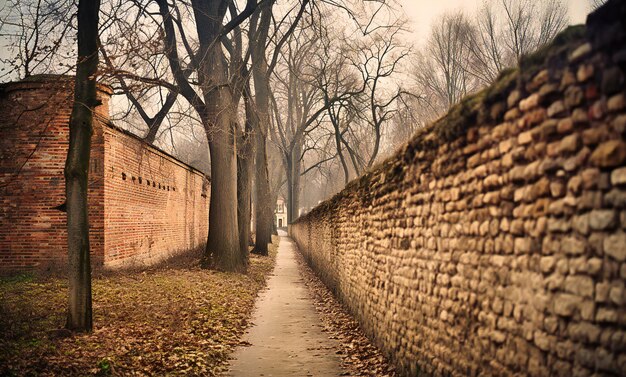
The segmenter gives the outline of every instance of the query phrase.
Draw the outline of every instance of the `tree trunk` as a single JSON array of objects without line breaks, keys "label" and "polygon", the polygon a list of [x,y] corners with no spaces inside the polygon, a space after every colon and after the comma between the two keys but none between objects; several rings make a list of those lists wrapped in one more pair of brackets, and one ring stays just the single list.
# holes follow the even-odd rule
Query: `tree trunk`
[{"label": "tree trunk", "polygon": [[[236,138],[237,127],[234,119],[235,113],[232,103],[232,96],[227,87],[222,87],[204,96],[208,108],[219,110],[214,113],[208,114],[207,119],[210,125],[205,127],[209,144],[211,162],[211,199],[209,213],[209,226],[208,237],[203,267],[212,266],[223,271],[245,271],[245,264],[240,254],[237,190],[237,171]],[[220,73],[220,68],[216,67],[211,73]]]},{"label": "tree trunk", "polygon": [[268,255],[268,245],[271,241],[271,237],[273,218],[273,213],[276,203],[271,203],[267,158],[266,143],[270,118],[269,96],[270,92],[269,74],[266,53],[266,43],[271,23],[272,8],[274,1],[268,1],[262,5],[261,14],[256,37],[251,43],[252,75],[254,80],[256,109],[258,118],[256,137],[255,175],[257,199],[256,216],[256,239],[254,253],[262,255]]},{"label": "tree trunk", "polygon": [[294,157],[294,160],[292,166],[293,171],[292,186],[292,212],[291,217],[288,222],[290,223],[296,220],[299,216],[299,204],[300,182],[300,165],[301,167],[300,156],[301,152],[299,150],[297,154],[298,157]]},{"label": "tree trunk", "polygon": [[88,177],[91,141],[93,130],[93,111],[98,102],[96,96],[96,74],[98,63],[98,17],[100,0],[80,0],[78,8],[78,59],[74,92],[74,102],[69,124],[70,134],[69,146],[64,173],[66,181],[68,255],[69,269],[69,295],[66,328],[75,331],[92,331],[92,323],[91,274],[88,211]]},{"label": "tree trunk", "polygon": [[256,240],[253,252],[260,255],[268,255],[268,244],[271,243],[271,230],[273,219],[273,210],[275,203],[271,203],[269,188],[269,181],[267,165],[266,144],[266,137],[260,134],[260,132],[255,132],[256,149],[255,153],[256,193],[257,197],[256,218]]},{"label": "tree trunk", "polygon": [[[272,223],[271,230],[272,235],[278,235],[277,228],[276,220],[275,220],[274,216],[272,216],[272,220],[271,225]],[[272,190],[270,190],[270,194],[271,202],[273,203],[277,203],[278,197],[278,192],[272,192]]]},{"label": "tree trunk", "polygon": [[238,181],[237,193],[238,207],[238,221],[240,252],[240,256],[243,261],[244,267],[247,267],[248,256],[249,252],[250,226],[251,209],[252,161],[254,155],[251,146],[252,140],[249,140],[251,136],[242,135],[240,139],[244,147],[240,149],[237,159]]},{"label": "tree trunk", "polygon": [[291,161],[291,157],[289,155],[287,165],[287,220],[288,224],[292,224],[293,212],[293,189]]},{"label": "tree trunk", "polygon": [[245,267],[240,252],[237,212],[237,161],[235,145],[234,130],[227,132],[215,131],[212,139],[209,143],[211,160],[211,200],[209,212],[209,231],[203,266],[207,267],[211,265],[221,270],[228,271],[243,271]]},{"label": "tree trunk", "polygon": [[205,0],[192,0],[193,8],[199,40],[199,56],[203,57],[199,64],[197,81],[203,94],[205,109],[201,116],[209,144],[211,161],[211,200],[209,212],[209,225],[208,238],[203,263],[204,267],[212,266],[225,271],[241,271],[245,269],[244,262],[241,258],[237,211],[237,162],[236,149],[237,120],[236,105],[229,84],[228,64],[219,40],[226,9],[221,2]]},{"label": "tree trunk", "polygon": [[294,148],[288,158],[288,175],[287,179],[288,189],[288,224],[290,224],[298,218],[299,206],[300,176],[300,171],[301,163],[300,158],[302,151],[302,146],[296,141]]},{"label": "tree trunk", "polygon": [[328,112],[332,125],[333,123],[335,141],[337,154],[339,157],[340,161],[344,174],[344,185],[347,185],[349,181],[349,172],[347,164],[344,156],[342,152],[341,144],[341,133],[339,124],[340,120],[338,115],[331,106],[329,107]]},{"label": "tree trunk", "polygon": [[240,254],[243,259],[245,265],[247,266],[251,233],[251,203],[253,170],[252,169],[255,156],[253,133],[257,126],[258,120],[254,112],[249,93],[249,87],[244,90],[244,97],[246,116],[245,131],[239,135],[239,148],[237,156],[237,164],[238,184],[237,188],[238,202],[238,226],[239,232]]}]

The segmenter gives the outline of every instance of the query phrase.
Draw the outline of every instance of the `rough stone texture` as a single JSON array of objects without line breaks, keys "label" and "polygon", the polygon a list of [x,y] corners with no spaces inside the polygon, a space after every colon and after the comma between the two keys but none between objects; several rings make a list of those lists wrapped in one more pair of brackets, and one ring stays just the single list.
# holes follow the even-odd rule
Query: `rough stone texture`
[{"label": "rough stone texture", "polygon": [[[117,128],[109,122],[108,105],[111,92],[107,87],[99,86],[99,96],[103,104],[96,109],[89,175],[89,190],[90,242],[93,266],[117,266],[130,263],[151,263],[170,254],[201,246],[205,243],[208,229],[208,186],[202,173],[180,162],[158,149],[148,146],[136,137]],[[44,269],[64,265],[67,259],[66,213],[56,208],[65,202],[65,182],[63,174],[69,135],[68,125],[73,96],[73,79],[61,76],[40,76],[25,81],[5,84],[0,89],[0,243],[0,273],[31,269]]]},{"label": "rough stone texture", "polygon": [[[624,55],[626,3],[611,1],[591,18],[584,36],[572,29],[549,49],[529,59],[518,72],[503,75],[490,89],[463,101],[433,125],[419,132],[401,151],[292,224],[289,231],[311,266],[352,312],[372,339],[395,361],[399,371],[406,375],[504,375],[561,376],[626,375],[626,300],[624,282],[626,275],[626,237],[623,211],[626,207],[623,173],[626,155],[623,106],[608,112],[604,104],[617,90],[602,74],[623,75],[624,63],[617,64],[619,51]],[[548,103],[542,99],[541,87],[559,84]],[[497,114],[489,109],[505,104],[509,107]]]}]

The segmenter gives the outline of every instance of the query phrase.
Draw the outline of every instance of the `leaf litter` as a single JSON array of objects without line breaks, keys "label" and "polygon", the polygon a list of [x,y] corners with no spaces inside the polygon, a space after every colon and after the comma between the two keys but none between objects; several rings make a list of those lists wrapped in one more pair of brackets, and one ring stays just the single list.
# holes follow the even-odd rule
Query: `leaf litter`
[{"label": "leaf litter", "polygon": [[342,366],[345,371],[344,375],[355,376],[370,376],[393,377],[397,376],[395,369],[377,347],[371,343],[357,322],[345,307],[341,304],[307,264],[302,255],[298,252],[296,256],[302,277],[312,296],[316,310],[320,315],[323,326],[323,330],[329,334],[329,338],[338,340],[339,348],[335,352],[342,360]]},{"label": "leaf litter", "polygon": [[200,253],[193,253],[143,271],[133,270],[111,272],[95,271],[92,281],[94,331],[86,334],[73,334],[64,329],[67,300],[67,278],[57,275],[44,276],[22,275],[0,279],[0,376],[90,376],[122,375],[127,376],[175,375],[205,376],[218,375],[227,370],[229,353],[237,346],[244,331],[250,324],[250,317],[257,294],[263,287],[274,266],[278,240],[276,237],[268,258],[251,255],[247,274],[229,273],[199,268]]}]

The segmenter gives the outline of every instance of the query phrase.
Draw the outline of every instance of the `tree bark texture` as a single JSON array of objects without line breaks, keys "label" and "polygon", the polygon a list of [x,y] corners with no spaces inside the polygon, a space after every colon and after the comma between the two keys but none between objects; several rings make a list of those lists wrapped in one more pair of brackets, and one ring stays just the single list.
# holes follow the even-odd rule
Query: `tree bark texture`
[{"label": "tree bark texture", "polygon": [[251,204],[252,188],[253,168],[255,155],[254,150],[254,142],[253,135],[258,122],[248,91],[244,91],[244,99],[246,118],[246,123],[245,130],[239,136],[239,150],[237,156],[237,162],[238,184],[237,188],[238,202],[238,214],[239,232],[240,254],[246,266],[247,266],[251,233]]},{"label": "tree bark texture", "polygon": [[288,223],[291,223],[298,218],[299,204],[300,180],[301,162],[300,157],[302,153],[302,147],[299,143],[295,143],[294,148],[288,157],[288,175],[287,179],[288,187]]},{"label": "tree bark texture", "polygon": [[273,217],[273,210],[276,203],[271,202],[266,145],[270,120],[269,93],[270,89],[269,76],[269,71],[266,54],[266,47],[271,19],[273,1],[268,1],[262,6],[260,19],[258,25],[256,38],[252,41],[251,55],[252,59],[252,75],[254,80],[256,109],[259,121],[255,136],[256,149],[255,154],[255,175],[257,200],[256,215],[256,239],[254,253],[262,255],[268,255],[268,245],[271,241]]},{"label": "tree bark texture", "polygon": [[88,207],[88,177],[91,141],[93,130],[93,111],[98,102],[96,96],[96,74],[98,63],[98,17],[100,0],[80,0],[78,8],[78,59],[74,92],[74,102],[69,124],[70,134],[69,146],[64,173],[66,181],[67,219],[69,276],[69,295],[66,328],[75,331],[92,331],[92,307]]},{"label": "tree bark texture", "polygon": [[237,132],[236,105],[228,84],[228,64],[219,40],[226,8],[221,1],[201,0],[192,0],[199,41],[199,53],[202,57],[198,71],[198,80],[204,98],[205,114],[201,114],[209,145],[211,160],[211,175],[212,179],[208,237],[203,266],[211,265],[223,271],[243,271],[245,267],[240,255],[240,250],[237,208],[237,153],[236,136]]}]

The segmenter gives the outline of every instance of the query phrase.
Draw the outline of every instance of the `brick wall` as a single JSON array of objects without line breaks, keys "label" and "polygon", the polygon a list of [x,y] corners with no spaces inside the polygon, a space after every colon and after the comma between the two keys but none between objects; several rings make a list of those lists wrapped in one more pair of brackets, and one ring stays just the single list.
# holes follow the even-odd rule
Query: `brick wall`
[{"label": "brick wall", "polygon": [[303,254],[319,275],[355,315],[366,332],[394,361],[404,375],[508,375],[557,376],[626,375],[626,121],[624,71],[626,67],[626,4],[616,0],[590,18],[587,28],[574,28],[561,35],[551,47],[524,60],[518,70],[506,72],[493,86],[453,107],[449,114],[420,132],[394,156],[291,225],[289,230]]},{"label": "brick wall", "polygon": [[[66,214],[55,207],[65,203],[65,184],[63,172],[69,136],[68,124],[73,96],[71,78],[44,76],[20,82],[3,85],[0,100],[0,270],[21,270],[35,267],[43,269],[66,263]],[[92,155],[89,180],[90,216],[90,238],[92,257],[96,263],[102,263],[104,239],[103,230],[103,165],[97,162],[102,159],[102,128],[96,125],[92,139]],[[104,104],[96,110],[103,116],[108,115],[108,93],[106,88],[100,87],[100,97]]]},{"label": "brick wall", "polygon": [[208,235],[208,210],[210,190],[204,175],[168,155],[153,148],[147,148],[143,142],[116,128],[106,127],[104,131],[104,163],[105,167],[104,182],[105,213],[104,220],[105,242],[105,264],[111,266],[135,262],[146,263],[158,260],[179,252],[204,246]]},{"label": "brick wall", "polygon": [[[90,239],[93,265],[115,266],[131,262],[151,262],[176,252],[202,246],[206,239],[208,219],[208,198],[202,196],[204,175],[156,149],[145,145],[135,137],[108,124],[108,104],[111,90],[101,85],[98,95],[104,104],[98,107],[92,142],[89,183]],[[0,261],[0,272],[61,267],[66,263],[66,214],[55,207],[65,202],[65,186],[63,172],[69,136],[68,124],[73,96],[73,78],[57,76],[37,76],[24,81],[2,85],[0,96]],[[144,176],[157,184],[155,190],[139,189],[125,182],[132,182],[132,175]],[[129,175],[128,181],[121,181],[121,172]],[[165,190],[158,189],[158,184],[165,185]],[[177,235],[165,241],[172,234]]]}]

